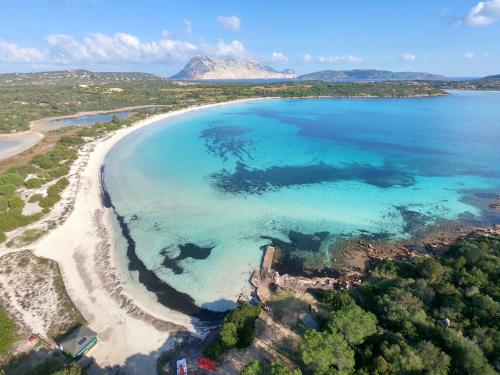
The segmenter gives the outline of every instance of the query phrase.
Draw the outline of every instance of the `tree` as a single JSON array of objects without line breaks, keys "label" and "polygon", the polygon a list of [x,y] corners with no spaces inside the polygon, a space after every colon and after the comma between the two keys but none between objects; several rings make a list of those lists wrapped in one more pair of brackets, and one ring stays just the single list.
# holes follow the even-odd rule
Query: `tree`
[{"label": "tree", "polygon": [[282,362],[276,361],[270,365],[269,372],[265,374],[274,375],[300,375],[303,373],[301,373],[300,369],[291,370],[286,367]]},{"label": "tree", "polygon": [[422,359],[422,368],[426,374],[433,375],[444,375],[448,374],[451,360],[449,356],[442,352],[438,347],[434,346],[431,342],[427,341],[421,341],[417,346],[417,351]]},{"label": "tree", "polygon": [[345,306],[355,303],[353,298],[350,296],[348,291],[344,290],[339,291],[331,290],[321,290],[317,292],[319,301],[325,304],[329,307],[334,310],[338,310]]},{"label": "tree", "polygon": [[342,334],[347,342],[351,345],[357,345],[362,343],[367,336],[371,336],[377,332],[377,319],[375,315],[369,312],[367,312],[355,304],[352,304],[344,307],[340,310],[330,313],[327,325],[328,329],[332,332],[338,332]]},{"label": "tree", "polygon": [[299,349],[302,361],[311,372],[318,375],[325,374],[351,374],[355,364],[354,356],[354,352],[346,343],[342,335],[336,332],[319,332],[315,330],[307,330],[302,338]]},{"label": "tree", "polygon": [[387,293],[377,298],[377,309],[379,313],[378,315],[393,324],[394,326],[406,329],[410,328],[412,322],[424,322],[426,319],[426,314],[423,308],[422,302],[411,293],[400,288],[395,288],[393,287],[388,289]]},{"label": "tree", "polygon": [[452,329],[448,329],[443,331],[442,332],[442,338],[445,346],[451,355],[453,363],[453,367],[462,371],[462,373],[470,375],[493,375],[497,373],[495,371],[490,365],[478,345],[472,341],[467,339],[460,333]]},{"label": "tree", "polygon": [[420,263],[418,267],[418,271],[421,276],[430,280],[434,282],[438,281],[444,274],[445,270],[439,261],[435,259],[431,258],[426,258]]},{"label": "tree", "polygon": [[401,338],[399,338],[399,342],[391,344],[386,342],[382,343],[381,349],[383,356],[389,364],[390,372],[392,374],[410,375],[416,373],[421,373],[424,367],[423,361],[418,352]]},{"label": "tree", "polygon": [[238,342],[237,327],[234,323],[227,323],[223,325],[223,326],[220,333],[220,339],[223,345],[224,344],[226,347],[230,348],[234,347],[237,343]]}]

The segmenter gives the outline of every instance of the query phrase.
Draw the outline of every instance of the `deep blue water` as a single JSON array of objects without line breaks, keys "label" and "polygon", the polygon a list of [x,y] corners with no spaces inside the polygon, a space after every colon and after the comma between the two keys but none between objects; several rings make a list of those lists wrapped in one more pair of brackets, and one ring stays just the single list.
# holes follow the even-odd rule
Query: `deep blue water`
[{"label": "deep blue water", "polygon": [[[197,111],[166,120],[137,131],[123,140],[112,149],[105,162],[105,182],[118,214],[122,215],[134,241],[136,254],[148,269],[175,289],[191,296],[197,305],[213,309],[222,309],[231,305],[239,293],[248,290],[249,273],[259,265],[262,254],[260,247],[272,242],[279,243],[288,254],[289,262],[316,271],[329,267],[335,254],[332,249],[338,239],[362,234],[394,239],[408,238],[420,229],[442,219],[492,222],[499,218],[487,208],[487,200],[500,192],[500,92],[456,92],[447,97],[415,99],[292,99],[252,101]],[[124,244],[119,252],[125,257]]]},{"label": "deep blue water", "polygon": [[120,120],[124,120],[130,116],[130,111],[123,111],[121,112],[113,112],[102,114],[92,115],[88,115],[82,116],[51,121],[51,124],[56,125],[72,126],[87,125],[93,124],[97,122],[110,122],[115,114]]}]

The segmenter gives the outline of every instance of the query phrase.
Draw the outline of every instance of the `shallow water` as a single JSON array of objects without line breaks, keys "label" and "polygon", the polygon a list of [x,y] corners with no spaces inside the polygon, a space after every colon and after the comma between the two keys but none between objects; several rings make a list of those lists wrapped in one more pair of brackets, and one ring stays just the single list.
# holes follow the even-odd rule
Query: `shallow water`
[{"label": "shallow water", "polygon": [[[146,267],[175,289],[192,297],[197,305],[219,311],[232,306],[237,295],[248,290],[248,279],[252,270],[259,265],[262,255],[261,246],[277,241],[300,266],[320,271],[331,265],[333,254],[331,248],[340,237],[368,234],[395,239],[404,238],[441,218],[454,220],[466,215],[477,220],[495,220],[494,216],[485,214],[483,206],[470,197],[500,192],[500,93],[456,91],[452,96],[420,99],[297,99],[252,101],[197,111],[166,120],[137,131],[116,145],[106,158],[104,179],[114,206],[126,225],[135,244],[135,252]],[[124,257],[127,250],[119,249]]]},{"label": "shallow water", "polygon": [[76,117],[54,120],[49,123],[52,125],[74,126],[95,124],[97,122],[110,122],[115,114],[120,120],[124,120],[130,116],[130,111],[124,111],[122,112],[114,112],[92,115],[87,115]]}]

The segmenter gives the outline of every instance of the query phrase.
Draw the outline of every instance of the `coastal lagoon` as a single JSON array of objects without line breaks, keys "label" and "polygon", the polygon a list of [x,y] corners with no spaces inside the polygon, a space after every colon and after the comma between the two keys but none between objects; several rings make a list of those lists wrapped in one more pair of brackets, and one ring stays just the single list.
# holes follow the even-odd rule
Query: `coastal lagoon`
[{"label": "coastal lagoon", "polygon": [[113,116],[117,116],[121,120],[127,119],[130,116],[131,112],[127,111],[122,111],[118,112],[110,112],[98,114],[78,116],[79,117],[70,117],[51,121],[49,125],[62,126],[77,126],[88,125],[93,124],[97,122],[108,122],[112,120]]},{"label": "coastal lagoon", "polygon": [[168,290],[161,302],[176,308],[175,301],[188,302],[208,310],[222,310],[232,307],[238,294],[249,292],[249,274],[260,264],[263,245],[279,244],[287,258],[282,268],[292,273],[307,271],[311,274],[327,274],[332,264],[339,241],[363,235],[391,240],[408,239],[418,231],[442,219],[486,223],[496,219],[486,203],[500,192],[500,93],[453,91],[450,96],[415,99],[282,99],[241,102],[191,112],[164,120],[138,130],[115,145],[105,160],[103,181],[121,226],[118,237],[125,233],[126,240],[118,241],[118,255],[131,258],[130,269],[140,271],[132,274],[156,290],[163,284]]}]

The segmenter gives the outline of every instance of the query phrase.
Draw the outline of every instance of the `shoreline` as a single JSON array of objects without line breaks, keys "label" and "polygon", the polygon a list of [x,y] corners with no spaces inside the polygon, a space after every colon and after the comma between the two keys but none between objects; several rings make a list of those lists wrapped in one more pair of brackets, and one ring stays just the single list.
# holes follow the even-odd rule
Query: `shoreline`
[{"label": "shoreline", "polygon": [[0,134],[0,143],[11,143],[6,147],[0,148],[0,160],[4,160],[19,154],[33,147],[41,141],[44,137],[43,133],[37,131],[29,130],[23,132],[4,134]]},{"label": "shoreline", "polygon": [[[206,335],[209,328],[199,324],[198,320],[192,317],[169,309],[152,300],[151,306],[147,301],[151,297],[137,298],[136,293],[140,288],[131,284],[136,271],[129,271],[128,275],[123,273],[116,258],[116,243],[109,215],[114,213],[103,205],[100,173],[106,156],[111,148],[123,138],[142,128],[166,119],[194,111],[253,100],[261,100],[267,98],[252,98],[190,107],[162,114],[155,115],[118,130],[100,139],[88,143],[80,150],[78,159],[74,163],[68,176],[70,183],[51,213],[40,221],[22,229],[41,227],[50,222],[55,222],[59,225],[51,230],[38,241],[28,246],[35,255],[55,260],[59,265],[64,284],[68,294],[78,309],[88,322],[89,327],[97,332],[100,338],[99,348],[91,354],[100,366],[123,365],[131,356],[141,354],[146,355],[172,346],[177,333],[190,332],[198,336]],[[22,250],[22,249],[4,249],[4,253]]]}]

